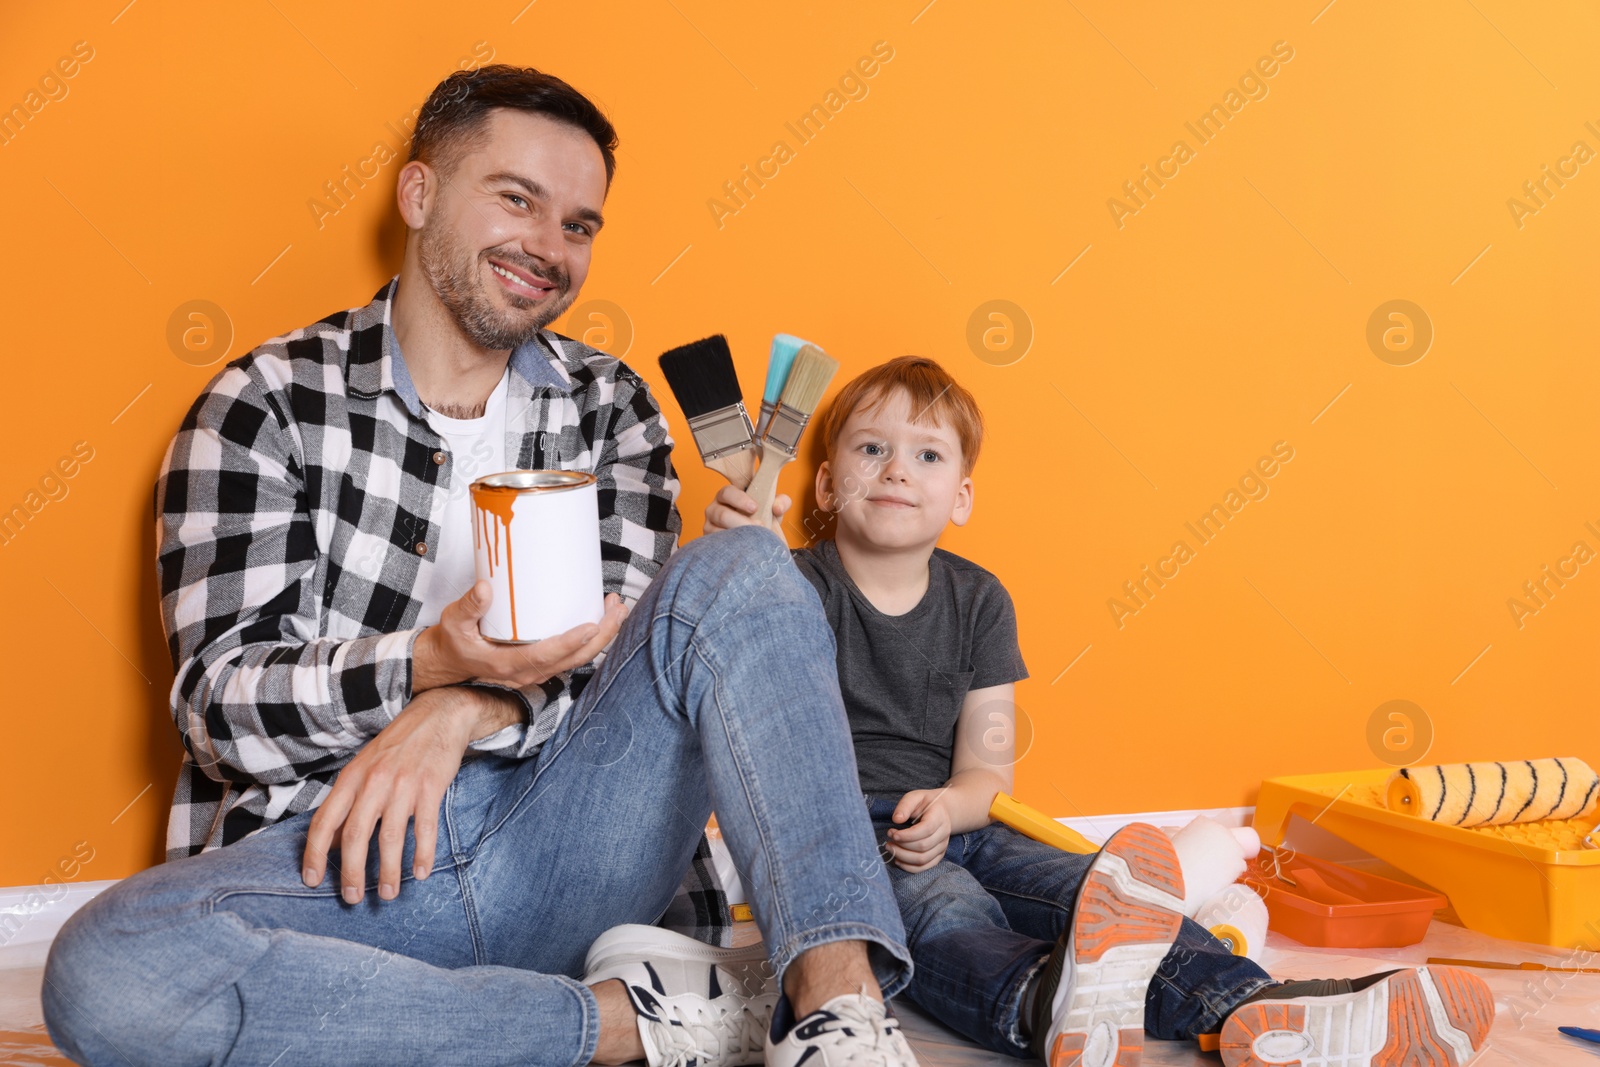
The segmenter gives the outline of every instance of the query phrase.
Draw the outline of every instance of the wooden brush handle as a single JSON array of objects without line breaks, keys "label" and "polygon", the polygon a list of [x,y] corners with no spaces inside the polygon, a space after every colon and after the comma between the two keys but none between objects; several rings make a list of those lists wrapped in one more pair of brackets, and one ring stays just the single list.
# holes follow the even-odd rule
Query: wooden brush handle
[{"label": "wooden brush handle", "polygon": [[783,465],[790,461],[791,457],[777,447],[764,443],[760,466],[746,491],[755,499],[757,507],[755,518],[764,525],[770,525],[779,474]]},{"label": "wooden brush handle", "polygon": [[755,468],[756,453],[754,449],[745,449],[738,452],[712,460],[705,461],[706,466],[720,473],[736,488],[745,489],[750,484]]}]

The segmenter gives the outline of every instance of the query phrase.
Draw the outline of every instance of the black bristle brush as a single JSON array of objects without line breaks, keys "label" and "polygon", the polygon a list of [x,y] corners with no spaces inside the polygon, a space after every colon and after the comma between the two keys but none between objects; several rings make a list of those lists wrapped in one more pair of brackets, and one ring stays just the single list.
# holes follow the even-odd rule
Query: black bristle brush
[{"label": "black bristle brush", "polygon": [[685,414],[694,440],[706,466],[720,473],[739,489],[747,488],[755,472],[756,449],[752,424],[743,400],[732,355],[725,337],[719,334],[672,349],[660,356],[659,363],[669,386]]}]

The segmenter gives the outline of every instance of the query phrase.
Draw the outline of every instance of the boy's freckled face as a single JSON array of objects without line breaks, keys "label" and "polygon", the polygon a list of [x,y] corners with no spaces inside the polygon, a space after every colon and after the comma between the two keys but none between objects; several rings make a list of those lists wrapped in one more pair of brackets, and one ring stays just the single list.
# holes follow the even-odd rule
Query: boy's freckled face
[{"label": "boy's freckled face", "polygon": [[949,522],[964,525],[971,511],[973,495],[972,480],[962,474],[963,456],[955,429],[933,421],[913,422],[909,394],[897,389],[879,405],[853,411],[843,424],[833,455],[818,472],[817,494],[823,506],[837,513],[838,534],[862,545],[884,550],[911,548],[934,544]]}]

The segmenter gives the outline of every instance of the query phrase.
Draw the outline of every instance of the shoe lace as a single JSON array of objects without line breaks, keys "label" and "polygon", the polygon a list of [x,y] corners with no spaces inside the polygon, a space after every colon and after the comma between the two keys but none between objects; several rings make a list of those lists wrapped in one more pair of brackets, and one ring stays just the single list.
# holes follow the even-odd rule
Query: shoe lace
[{"label": "shoe lace", "polygon": [[837,1004],[832,1009],[843,1025],[849,1027],[856,1035],[855,1041],[843,1044],[838,1050],[843,1053],[841,1067],[915,1067],[916,1061],[900,1028],[899,1020],[889,1017],[883,1004],[867,995],[865,989],[858,999]]},{"label": "shoe lace", "polygon": [[776,995],[759,998],[720,997],[714,1000],[695,999],[679,1003],[664,1003],[662,1007],[666,1020],[649,1022],[653,1042],[661,1056],[660,1067],[718,1067],[759,1061]]}]

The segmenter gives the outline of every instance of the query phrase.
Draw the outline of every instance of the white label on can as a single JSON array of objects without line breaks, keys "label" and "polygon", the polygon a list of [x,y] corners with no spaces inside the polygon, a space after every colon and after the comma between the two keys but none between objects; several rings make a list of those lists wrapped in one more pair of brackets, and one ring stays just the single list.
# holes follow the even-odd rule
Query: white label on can
[{"label": "white label on can", "polygon": [[482,486],[472,488],[476,577],[491,582],[491,606],[480,621],[480,633],[494,641],[531,642],[558,634],[583,624],[598,622],[603,615],[604,595],[601,568],[597,486],[593,482],[581,487],[551,491]]}]

